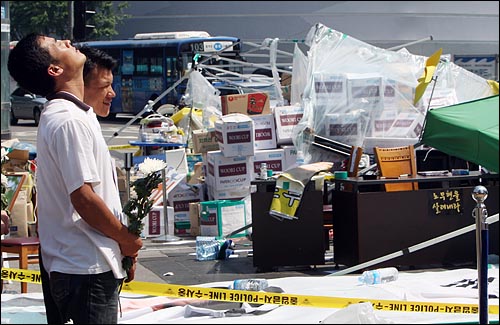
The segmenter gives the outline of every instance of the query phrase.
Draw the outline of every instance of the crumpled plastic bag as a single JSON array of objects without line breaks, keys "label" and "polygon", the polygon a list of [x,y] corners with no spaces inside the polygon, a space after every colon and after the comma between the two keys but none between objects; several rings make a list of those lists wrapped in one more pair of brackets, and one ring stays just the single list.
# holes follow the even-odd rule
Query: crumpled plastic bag
[{"label": "crumpled plastic bag", "polygon": [[336,312],[329,316],[325,319],[319,322],[321,324],[394,324],[395,322],[375,315],[373,307],[370,302],[362,302],[364,303],[353,304]]}]

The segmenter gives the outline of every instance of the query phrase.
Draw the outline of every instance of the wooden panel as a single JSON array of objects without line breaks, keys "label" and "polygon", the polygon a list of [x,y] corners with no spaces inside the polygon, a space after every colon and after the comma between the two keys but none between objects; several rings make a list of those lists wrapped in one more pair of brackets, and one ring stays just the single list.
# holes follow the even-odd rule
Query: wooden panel
[{"label": "wooden panel", "polygon": [[[269,208],[272,201],[274,186],[271,191],[257,192],[251,194],[252,208],[252,229],[253,251],[253,265],[262,269],[286,266],[323,265],[325,261],[324,257],[325,251],[323,227],[323,199],[321,191],[305,191],[302,200],[307,203],[300,206],[297,212],[298,220],[279,220],[269,215]],[[265,187],[256,186],[261,189]]]}]

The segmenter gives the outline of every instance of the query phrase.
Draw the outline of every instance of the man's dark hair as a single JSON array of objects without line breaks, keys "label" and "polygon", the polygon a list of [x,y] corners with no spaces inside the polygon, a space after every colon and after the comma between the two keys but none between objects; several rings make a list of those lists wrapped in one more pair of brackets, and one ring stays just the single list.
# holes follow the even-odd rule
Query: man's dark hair
[{"label": "man's dark hair", "polygon": [[104,51],[98,49],[84,45],[79,47],[78,46],[78,50],[86,56],[86,60],[83,71],[83,76],[85,84],[87,84],[89,80],[88,79],[90,72],[94,69],[98,67],[104,68],[112,71],[117,65],[117,60]]},{"label": "man's dark hair", "polygon": [[46,35],[36,33],[31,33],[20,40],[10,52],[8,60],[8,70],[13,79],[17,82],[19,86],[31,92],[45,97],[54,91],[55,87],[55,79],[49,75],[47,71],[51,63],[55,63],[55,60],[52,58],[47,49],[40,46],[40,38]]}]

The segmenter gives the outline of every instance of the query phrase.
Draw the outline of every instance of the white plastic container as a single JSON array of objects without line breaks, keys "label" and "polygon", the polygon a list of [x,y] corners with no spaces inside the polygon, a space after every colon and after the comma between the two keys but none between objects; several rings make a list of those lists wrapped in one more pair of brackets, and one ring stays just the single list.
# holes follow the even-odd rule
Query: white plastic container
[{"label": "white plastic container", "polygon": [[363,272],[361,276],[357,279],[362,283],[368,285],[373,284],[388,283],[386,282],[396,281],[398,278],[398,272],[397,268],[393,267],[386,268],[382,268]]}]

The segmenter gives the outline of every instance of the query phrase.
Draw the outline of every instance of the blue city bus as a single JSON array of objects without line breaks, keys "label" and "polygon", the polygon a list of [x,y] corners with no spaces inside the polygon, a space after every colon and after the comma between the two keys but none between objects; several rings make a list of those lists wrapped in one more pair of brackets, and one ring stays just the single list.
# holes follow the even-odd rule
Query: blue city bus
[{"label": "blue city bus", "polygon": [[[116,59],[119,64],[113,73],[114,77],[113,87],[116,93],[110,112],[110,118],[119,113],[135,115],[142,111],[147,104],[149,100],[154,100],[175,83],[190,69],[195,59],[200,62],[212,54],[233,59],[239,59],[241,47],[239,39],[234,37],[220,36],[211,36],[205,32],[172,32],[168,33],[153,33],[137,34],[134,38],[125,40],[93,41],[82,42],[75,45],[85,45],[103,50]],[[186,85],[187,79],[163,97],[155,104],[154,109],[164,104],[170,104],[178,106]],[[218,60],[215,55],[204,64],[224,64],[225,60]],[[239,72],[241,68],[228,66],[228,70]]]}]

